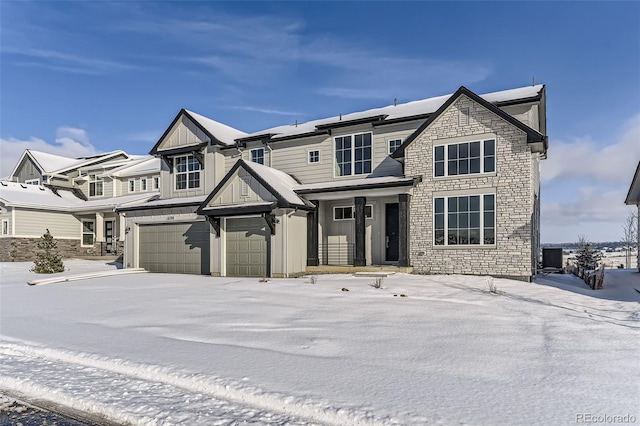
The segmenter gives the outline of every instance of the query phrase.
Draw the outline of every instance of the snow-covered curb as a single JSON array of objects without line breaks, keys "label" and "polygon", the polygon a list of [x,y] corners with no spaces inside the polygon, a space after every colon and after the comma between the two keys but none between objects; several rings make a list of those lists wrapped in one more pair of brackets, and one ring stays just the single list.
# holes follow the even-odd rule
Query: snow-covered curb
[{"label": "snow-covered curb", "polygon": [[50,278],[40,279],[28,281],[27,284],[30,285],[51,284],[52,283],[73,281],[85,279],[96,278],[118,275],[138,273],[146,273],[147,271],[142,268],[131,268],[129,269],[125,269],[109,271],[105,271],[92,273],[79,274],[66,276],[58,276]]}]

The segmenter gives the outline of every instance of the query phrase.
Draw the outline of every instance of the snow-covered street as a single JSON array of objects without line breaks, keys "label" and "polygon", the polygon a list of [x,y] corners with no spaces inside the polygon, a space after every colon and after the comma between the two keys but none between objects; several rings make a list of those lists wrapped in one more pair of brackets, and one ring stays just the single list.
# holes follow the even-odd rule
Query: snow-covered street
[{"label": "snow-covered street", "polygon": [[[634,416],[640,422],[640,293],[640,274],[629,270],[608,270],[604,290],[594,292],[570,275],[544,276],[534,283],[495,279],[499,294],[488,293],[486,277],[397,275],[386,278],[381,289],[372,288],[373,278],[342,275],[319,276],[315,285],[308,278],[268,280],[223,278],[162,274],[135,274],[31,286],[26,281],[42,277],[29,272],[30,263],[5,263],[0,265],[0,389],[12,390],[122,422],[137,424],[451,424],[573,424],[579,414]],[[112,269],[116,266],[90,261],[71,260],[64,275]]]}]

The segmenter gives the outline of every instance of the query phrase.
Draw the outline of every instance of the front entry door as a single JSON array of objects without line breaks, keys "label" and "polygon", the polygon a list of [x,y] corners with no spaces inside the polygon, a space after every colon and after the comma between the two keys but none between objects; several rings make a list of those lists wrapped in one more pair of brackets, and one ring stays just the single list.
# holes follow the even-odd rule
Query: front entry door
[{"label": "front entry door", "polygon": [[107,253],[111,253],[115,252],[114,239],[115,221],[105,221],[104,223],[105,227],[104,234],[106,245],[105,249]]},{"label": "front entry door", "polygon": [[385,255],[385,261],[399,261],[399,204],[397,203],[385,204],[385,224],[386,222],[385,243],[386,248]]}]

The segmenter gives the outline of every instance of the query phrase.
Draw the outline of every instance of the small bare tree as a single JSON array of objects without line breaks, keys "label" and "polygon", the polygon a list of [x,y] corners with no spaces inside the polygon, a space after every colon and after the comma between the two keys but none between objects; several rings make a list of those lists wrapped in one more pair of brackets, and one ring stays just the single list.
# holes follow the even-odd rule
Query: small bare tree
[{"label": "small bare tree", "polygon": [[[623,225],[623,237],[621,241],[624,245],[625,255],[625,261],[626,259],[625,267],[630,268],[632,255],[631,254],[633,250],[637,245],[638,241],[638,233],[637,222],[638,224],[637,214],[630,210],[629,213]],[[640,253],[637,254],[640,256]]]}]

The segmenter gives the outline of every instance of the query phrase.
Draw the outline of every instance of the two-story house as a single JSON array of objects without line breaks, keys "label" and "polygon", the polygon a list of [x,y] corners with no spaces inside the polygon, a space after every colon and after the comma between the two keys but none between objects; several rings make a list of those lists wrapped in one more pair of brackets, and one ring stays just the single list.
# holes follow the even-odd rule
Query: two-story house
[{"label": "two-story house", "polygon": [[422,273],[488,274],[529,280],[536,272],[539,243],[540,201],[539,162],[547,153],[545,87],[538,85],[478,96],[463,86],[454,94],[302,123],[286,125],[248,134],[189,111],[181,110],[150,153],[162,160],[160,199],[116,208],[125,218],[132,237],[126,239],[125,265],[163,272],[200,273],[227,276],[290,276],[332,265],[349,265],[354,267],[394,265]]},{"label": "two-story house", "polygon": [[48,228],[58,243],[58,248],[64,257],[122,254],[125,236],[124,221],[114,212],[115,206],[149,200],[159,195],[159,160],[148,156],[132,156],[121,150],[86,158],[70,158],[26,149],[8,179],[0,182],[0,261],[30,261],[35,259],[37,241]]}]

